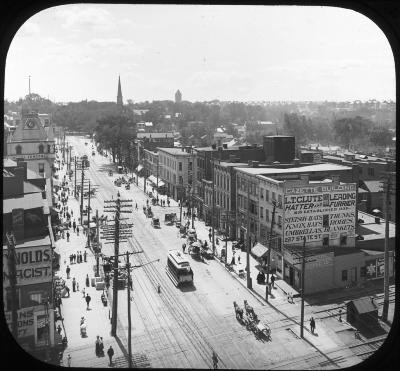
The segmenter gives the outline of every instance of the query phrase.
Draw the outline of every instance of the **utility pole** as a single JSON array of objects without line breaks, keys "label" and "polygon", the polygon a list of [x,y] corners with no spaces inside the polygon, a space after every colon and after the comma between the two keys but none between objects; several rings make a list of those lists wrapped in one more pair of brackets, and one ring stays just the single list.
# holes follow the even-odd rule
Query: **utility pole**
[{"label": "utility pole", "polygon": [[269,295],[269,277],[270,273],[271,257],[271,253],[273,230],[275,217],[276,205],[276,201],[274,200],[272,201],[273,205],[273,209],[272,214],[270,231],[268,243],[267,262],[267,270],[266,289],[266,301],[268,301]]},{"label": "utility pole", "polygon": [[11,308],[12,320],[11,327],[14,338],[17,342],[18,336],[18,323],[17,300],[17,284],[16,265],[15,242],[15,238],[13,234],[7,232],[6,236],[7,238],[7,252],[8,270],[10,286],[11,296]]},{"label": "utility pole", "polygon": [[88,218],[87,217],[88,222],[87,239],[87,247],[90,248],[90,208],[91,190],[91,184],[89,179],[88,194],[88,210],[87,214]]},{"label": "utility pole", "polygon": [[385,203],[385,233],[384,256],[384,298],[382,312],[382,320],[387,321],[389,305],[389,286],[390,282],[389,269],[389,214],[391,206],[390,205],[390,197],[392,192],[391,188],[392,186],[392,176],[396,173],[386,172],[386,177],[384,181]]},{"label": "utility pole", "polygon": [[82,169],[81,176],[81,195],[80,212],[80,219],[83,227],[83,205],[84,183],[84,175],[85,161],[82,160],[82,162],[81,160],[82,166],[81,171]]},{"label": "utility pole", "polygon": [[77,183],[76,185],[77,181],[77,163],[76,156],[74,156],[74,169],[75,173],[74,180],[74,195],[76,199],[77,197]]},{"label": "utility pole", "polygon": [[63,160],[65,163],[65,129],[64,127],[63,134]]},{"label": "utility pole", "polygon": [[252,282],[250,274],[250,250],[251,246],[250,225],[250,188],[251,184],[249,179],[248,177],[246,182],[247,186],[247,205],[248,203],[247,212],[247,241],[246,258],[246,262],[247,282],[247,288],[251,289],[252,287]]},{"label": "utility pole", "polygon": [[117,320],[118,298],[118,267],[119,245],[121,241],[127,241],[128,237],[131,237],[131,228],[133,224],[125,223],[121,225],[121,220],[125,220],[128,218],[121,218],[121,213],[132,213],[132,200],[121,200],[119,197],[115,200],[109,200],[103,201],[108,205],[104,207],[104,211],[115,213],[114,221],[114,225],[108,225],[103,228],[104,237],[109,241],[108,243],[114,243],[114,255],[115,257],[113,267],[113,292],[112,315],[111,322],[112,326],[111,331],[111,336],[116,336],[117,330]]},{"label": "utility pole", "polygon": [[126,269],[128,278],[127,293],[128,315],[128,368],[132,368],[132,357],[131,338],[131,300],[130,293],[132,284],[131,283],[130,267],[129,258],[129,253],[127,250],[126,255]]},{"label": "utility pole", "polygon": [[158,187],[159,179],[159,157],[158,157],[159,155],[157,154],[157,169],[156,173],[157,177],[156,183],[157,193],[156,199],[157,201],[157,205],[159,201],[158,193],[159,193]]},{"label": "utility pole", "polygon": [[211,159],[212,185],[212,217],[211,215],[212,221],[212,241],[213,255],[215,255],[215,228],[214,224],[215,216],[215,191],[214,168],[214,149],[212,149],[211,155]]},{"label": "utility pole", "polygon": [[[71,166],[72,152],[72,146],[68,147],[70,148],[69,155],[69,171],[71,170]],[[70,177],[71,179],[71,176]]]},{"label": "utility pole", "polygon": [[303,239],[302,258],[301,280],[301,314],[300,333],[300,337],[303,338],[304,336],[303,331],[304,333],[304,305],[305,285],[305,266],[306,268],[305,259],[305,250],[306,238],[304,235]]},{"label": "utility pole", "polygon": [[98,209],[96,209],[96,239],[97,245],[95,253],[96,259],[96,277],[98,277],[100,276],[99,271],[99,261],[100,247],[99,228],[99,222]]},{"label": "utility pole", "polygon": [[310,249],[307,253],[305,248],[306,242],[306,236],[303,237],[303,242],[301,252],[299,249],[299,245],[285,246],[286,251],[287,251],[291,254],[293,258],[300,262],[295,263],[292,265],[297,265],[301,264],[301,301],[302,299],[301,306],[300,332],[300,337],[303,338],[304,324],[304,307],[305,287],[305,283],[306,263],[315,262],[316,258],[312,259],[315,255]]}]

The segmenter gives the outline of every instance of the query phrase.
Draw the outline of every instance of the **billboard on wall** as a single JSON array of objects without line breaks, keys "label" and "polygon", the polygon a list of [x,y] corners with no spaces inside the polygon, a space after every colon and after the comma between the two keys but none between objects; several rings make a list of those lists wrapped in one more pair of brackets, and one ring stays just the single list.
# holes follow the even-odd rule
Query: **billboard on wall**
[{"label": "billboard on wall", "polygon": [[[52,267],[51,246],[34,246],[36,247],[17,248],[15,249],[16,259],[16,263],[17,285],[24,285],[48,282],[52,280]],[[3,249],[3,287],[9,287],[9,282],[8,251]]]},{"label": "billboard on wall", "polygon": [[328,185],[307,186],[291,187],[285,189],[284,203],[284,212],[283,239],[285,244],[291,244],[302,243],[304,237],[306,237],[306,242],[316,242],[321,241],[325,237],[329,237],[329,239],[339,239],[341,235],[354,236],[355,231],[356,197],[356,188],[355,184],[338,185],[326,184]]}]

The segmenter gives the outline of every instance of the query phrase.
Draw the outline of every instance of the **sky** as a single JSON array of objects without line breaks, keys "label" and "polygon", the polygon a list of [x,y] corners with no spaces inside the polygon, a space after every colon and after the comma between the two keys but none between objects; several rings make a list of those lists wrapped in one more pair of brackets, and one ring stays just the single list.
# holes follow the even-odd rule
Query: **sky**
[{"label": "sky", "polygon": [[141,5],[73,4],[49,8],[34,15],[19,29],[11,43],[6,60],[5,99],[14,101],[28,94],[28,76],[31,76],[31,91],[57,102],[76,102],[84,100],[116,101],[118,78],[120,74],[124,102],[130,99],[134,102],[173,99],[178,88],[184,100],[193,101],[227,100],[244,101],[313,101],[380,100],[395,100],[395,71],[393,54],[389,43],[384,34],[375,23],[363,15],[352,10],[330,7],[283,6],[195,5]]}]

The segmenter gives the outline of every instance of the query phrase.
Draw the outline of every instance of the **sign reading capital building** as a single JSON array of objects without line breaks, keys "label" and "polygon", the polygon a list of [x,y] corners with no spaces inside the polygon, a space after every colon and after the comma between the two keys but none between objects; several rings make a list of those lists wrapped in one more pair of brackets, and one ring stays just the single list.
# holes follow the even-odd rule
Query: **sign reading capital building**
[{"label": "sign reading capital building", "polygon": [[355,184],[335,185],[327,184],[329,185],[307,186],[293,187],[285,189],[284,204],[284,228],[283,233],[284,243],[301,243],[306,236],[306,242],[317,242],[322,241],[326,236],[330,239],[337,239],[343,236],[354,236],[355,231],[356,199],[356,189]]}]

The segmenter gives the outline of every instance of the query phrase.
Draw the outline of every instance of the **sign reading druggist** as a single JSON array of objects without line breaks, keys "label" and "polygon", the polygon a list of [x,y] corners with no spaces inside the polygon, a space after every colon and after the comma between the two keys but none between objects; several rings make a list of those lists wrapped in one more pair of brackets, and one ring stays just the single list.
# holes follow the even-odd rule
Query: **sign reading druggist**
[{"label": "sign reading druggist", "polygon": [[[52,281],[52,271],[51,250],[51,246],[35,246],[37,247],[15,248],[16,259],[16,263],[17,285],[23,285],[47,282]],[[3,283],[4,287],[9,287],[9,280],[8,257],[7,259],[8,251],[3,249]]]},{"label": "sign reading druggist", "polygon": [[335,185],[327,184],[327,185],[292,187],[285,190],[284,205],[284,228],[283,233],[284,243],[291,244],[302,243],[304,237],[306,237],[306,242],[321,242],[325,236],[331,239],[338,239],[341,235],[354,236],[355,229],[356,199],[356,191],[355,184]]}]

